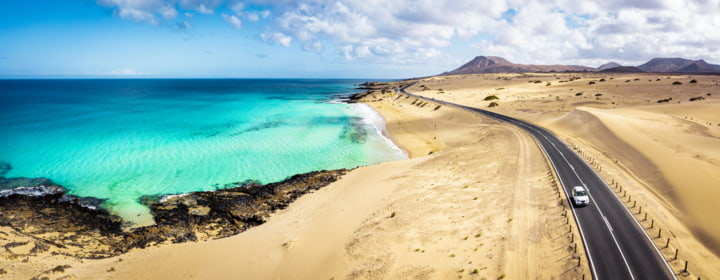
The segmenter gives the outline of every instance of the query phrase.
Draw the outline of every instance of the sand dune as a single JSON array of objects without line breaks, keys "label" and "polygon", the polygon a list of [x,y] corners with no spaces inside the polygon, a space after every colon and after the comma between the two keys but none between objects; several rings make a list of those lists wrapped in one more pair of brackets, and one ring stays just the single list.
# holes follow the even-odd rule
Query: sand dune
[{"label": "sand dune", "polygon": [[[707,123],[720,123],[720,114],[710,112],[720,112],[720,103],[709,103],[701,106],[679,105],[670,105],[659,108],[645,107],[608,110],[585,108],[580,108],[564,117],[553,126],[570,135],[584,135],[579,137],[586,139],[626,165],[630,169],[645,173],[639,175],[646,180],[651,188],[663,197],[671,199],[674,205],[678,205],[689,220],[687,224],[692,226],[699,234],[700,238],[711,248],[720,251],[720,219],[710,218],[720,216],[720,209],[716,204],[720,193],[720,138],[714,129],[709,129]],[[575,129],[577,124],[566,124],[582,118],[592,131],[583,132]],[[705,125],[696,123],[697,118],[702,118]],[[578,117],[583,111],[588,115]],[[690,116],[694,117],[679,117],[679,115]],[[608,130],[607,134],[599,131]]]},{"label": "sand dune", "polygon": [[[697,275],[705,277],[720,276],[720,229],[716,218],[720,212],[716,202],[720,197],[720,101],[720,76],[688,76],[649,74],[615,74],[593,73],[589,74],[506,74],[436,77],[422,80],[410,90],[422,95],[480,107],[487,107],[490,102],[498,102],[500,106],[489,109],[548,127],[566,141],[582,150],[602,166],[602,175],[607,181],[616,180],[628,189],[652,215],[652,219],[671,231],[673,242],[681,252],[685,252],[683,259],[696,264],[694,268]],[[484,100],[489,96],[496,96],[495,100]],[[672,252],[667,252],[666,258],[672,258]]]}]

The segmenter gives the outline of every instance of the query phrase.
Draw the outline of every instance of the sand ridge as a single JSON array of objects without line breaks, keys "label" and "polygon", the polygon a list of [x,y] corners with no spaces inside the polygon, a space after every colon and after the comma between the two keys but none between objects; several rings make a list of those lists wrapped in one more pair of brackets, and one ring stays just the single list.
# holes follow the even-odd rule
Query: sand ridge
[{"label": "sand ridge", "polygon": [[[591,157],[586,158],[602,168],[601,174],[607,181],[618,180],[651,213],[650,217],[672,233],[672,244],[677,244],[683,260],[688,260],[697,276],[710,277],[720,275],[720,262],[718,258],[720,234],[715,221],[719,210],[713,202],[720,198],[716,186],[720,185],[720,161],[718,155],[720,148],[720,77],[711,75],[700,75],[572,73],[568,74],[549,73],[545,74],[503,74],[438,77],[422,80],[411,89],[414,93],[477,107],[487,107],[490,102],[497,102],[500,106],[488,109],[528,121],[550,128],[565,141]],[[673,259],[673,250],[662,250],[668,260]],[[657,228],[651,228],[648,219],[647,229],[657,235]],[[666,242],[656,241],[662,249]],[[485,100],[490,95],[498,99]],[[683,263],[680,259],[672,263]]]}]

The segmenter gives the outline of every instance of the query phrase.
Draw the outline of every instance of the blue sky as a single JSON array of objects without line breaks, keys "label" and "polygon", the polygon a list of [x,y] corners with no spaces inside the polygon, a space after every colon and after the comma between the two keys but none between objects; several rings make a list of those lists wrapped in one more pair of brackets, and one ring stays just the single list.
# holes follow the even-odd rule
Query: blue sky
[{"label": "blue sky", "polygon": [[405,78],[436,74],[453,69],[477,55],[496,55],[517,63],[540,64],[578,64],[594,66],[613,61],[628,65],[640,64],[654,57],[671,57],[702,58],[712,63],[720,62],[720,0],[677,1],[673,0],[647,1],[502,0],[496,1],[454,0],[345,0],[337,1],[315,0],[296,1],[278,0],[83,0],[67,1],[10,0],[0,2],[0,78],[189,77]]}]

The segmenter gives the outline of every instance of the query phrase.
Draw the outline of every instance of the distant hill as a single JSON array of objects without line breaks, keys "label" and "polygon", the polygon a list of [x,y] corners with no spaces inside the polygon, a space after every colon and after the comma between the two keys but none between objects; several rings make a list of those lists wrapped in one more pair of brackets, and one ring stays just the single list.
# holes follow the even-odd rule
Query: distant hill
[{"label": "distant hill", "polygon": [[598,67],[597,70],[601,71],[604,70],[619,67],[623,66],[618,63],[614,62],[610,62],[605,64],[604,64]]},{"label": "distant hill", "polygon": [[638,73],[645,72],[643,71],[637,67],[631,66],[617,66],[619,67],[614,67],[600,70],[599,72],[606,73]]},{"label": "distant hill", "polygon": [[591,67],[570,65],[533,65],[517,64],[510,62],[504,58],[492,56],[477,56],[471,61],[452,71],[444,73],[440,75],[456,75],[467,74],[490,73],[514,73],[537,72],[573,72],[596,71],[596,69]]},{"label": "distant hill", "polygon": [[720,65],[710,64],[701,59],[702,60],[692,60],[681,58],[655,58],[637,67],[646,72],[665,72],[688,73],[720,73]]},{"label": "distant hill", "polygon": [[439,75],[455,75],[470,74],[493,73],[520,73],[543,72],[590,72],[627,73],[649,72],[662,73],[672,72],[677,73],[715,73],[720,74],[720,65],[710,64],[701,59],[699,60],[692,60],[680,58],[655,58],[642,65],[636,67],[632,66],[622,66],[615,62],[611,62],[604,64],[597,68],[574,65],[530,65],[513,63],[503,58],[495,56],[478,56],[465,64],[454,70]]}]

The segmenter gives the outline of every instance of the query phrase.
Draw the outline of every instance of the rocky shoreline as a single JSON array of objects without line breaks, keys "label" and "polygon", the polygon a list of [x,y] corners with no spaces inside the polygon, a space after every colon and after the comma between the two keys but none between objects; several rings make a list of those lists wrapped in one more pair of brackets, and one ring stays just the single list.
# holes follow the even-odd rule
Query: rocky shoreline
[{"label": "rocky shoreline", "polygon": [[129,229],[123,228],[123,220],[99,207],[103,200],[68,195],[66,189],[45,178],[0,178],[0,245],[4,248],[9,259],[22,258],[45,253],[83,258],[105,258],[119,255],[136,248],[143,248],[159,244],[207,240],[231,236],[263,223],[274,211],[285,208],[300,196],[328,185],[347,173],[347,169],[319,171],[296,175],[281,182],[262,185],[252,181],[229,184],[221,190],[165,196],[143,197],[142,202],[149,206],[157,224],[151,226]]}]

